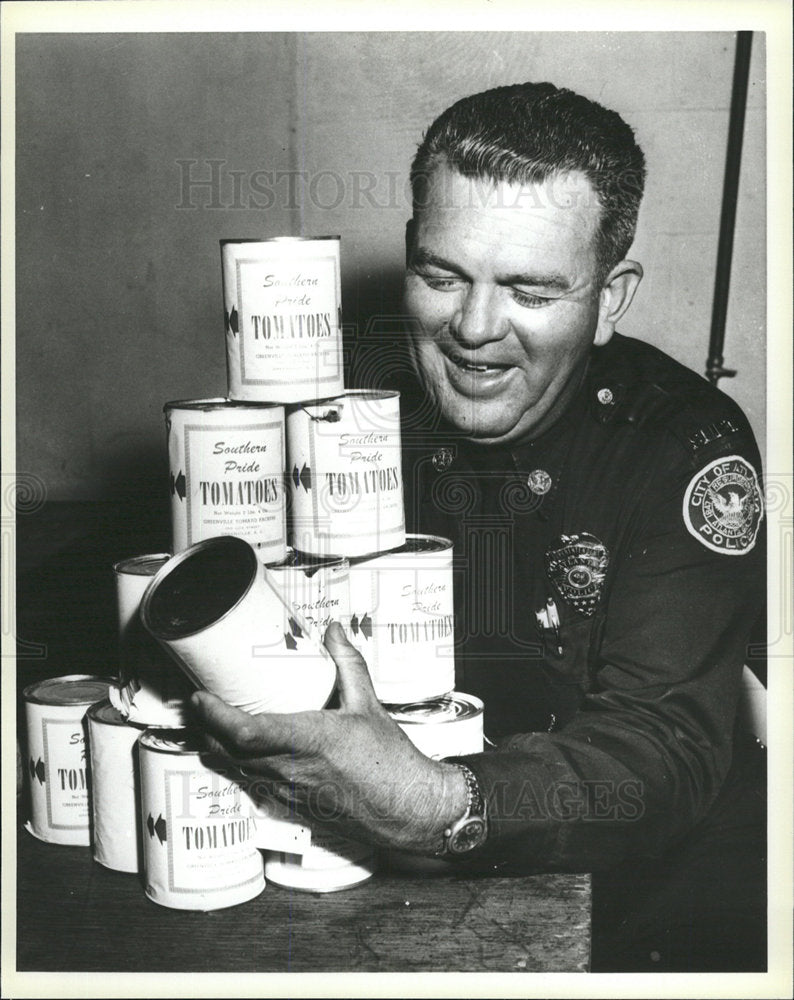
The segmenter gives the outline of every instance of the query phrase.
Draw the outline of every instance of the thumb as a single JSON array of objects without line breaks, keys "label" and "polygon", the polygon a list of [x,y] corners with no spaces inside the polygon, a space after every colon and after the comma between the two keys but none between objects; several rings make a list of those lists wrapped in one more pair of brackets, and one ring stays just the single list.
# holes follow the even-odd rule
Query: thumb
[{"label": "thumb", "polygon": [[327,628],[324,639],[325,646],[337,666],[338,690],[342,707],[358,711],[371,710],[376,707],[380,708],[380,703],[376,697],[367,665],[363,657],[348,640],[341,625],[334,620]]}]

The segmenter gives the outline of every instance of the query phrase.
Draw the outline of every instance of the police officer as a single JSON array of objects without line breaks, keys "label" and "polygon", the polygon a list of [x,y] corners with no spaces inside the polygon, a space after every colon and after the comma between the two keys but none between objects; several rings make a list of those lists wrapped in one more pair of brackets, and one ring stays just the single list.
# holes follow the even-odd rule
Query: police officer
[{"label": "police officer", "polygon": [[[595,968],[727,968],[763,962],[763,937],[756,929],[745,959],[732,933],[748,937],[747,923],[732,926],[723,908],[750,905],[750,929],[763,924],[761,861],[757,789],[733,777],[734,721],[746,647],[763,603],[764,569],[759,455],[745,416],[726,396],[659,351],[615,332],[642,278],[641,266],[628,258],[644,184],[645,162],[631,130],[616,113],[548,83],[494,89],[456,103],[435,121],[420,146],[412,170],[414,214],[408,227],[405,293],[416,370],[431,407],[421,405],[404,430],[407,515],[411,529],[452,537],[456,550],[457,687],[484,699],[489,752],[437,763],[419,755],[377,702],[363,661],[333,625],[325,640],[339,667],[339,708],[290,716],[247,716],[203,692],[193,696],[197,716],[219,747],[265,775],[291,782],[305,810],[321,810],[329,788],[346,789],[338,829],[354,838],[495,871],[595,871],[610,891],[595,898]],[[727,843],[745,865],[741,900],[713,891],[718,846]]]}]

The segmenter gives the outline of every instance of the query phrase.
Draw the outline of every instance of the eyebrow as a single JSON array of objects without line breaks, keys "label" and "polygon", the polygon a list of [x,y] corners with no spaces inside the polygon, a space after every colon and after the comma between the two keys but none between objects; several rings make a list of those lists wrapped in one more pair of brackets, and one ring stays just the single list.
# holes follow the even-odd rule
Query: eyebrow
[{"label": "eyebrow", "polygon": [[[514,273],[501,278],[498,283],[502,285],[525,285],[531,287],[567,291],[572,287],[568,278],[558,272],[551,272],[546,274],[539,275],[523,273]],[[435,254],[423,247],[419,247],[410,256],[410,266],[432,266],[458,274],[463,273],[462,269],[457,265]]]}]

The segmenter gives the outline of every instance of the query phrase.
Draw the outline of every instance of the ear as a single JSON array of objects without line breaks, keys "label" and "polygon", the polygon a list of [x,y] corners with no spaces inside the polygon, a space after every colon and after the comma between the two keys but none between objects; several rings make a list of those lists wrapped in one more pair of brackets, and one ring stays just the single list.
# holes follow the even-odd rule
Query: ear
[{"label": "ear", "polygon": [[412,218],[407,221],[405,231],[405,261],[406,267],[408,266],[412,249],[414,243],[416,226],[415,219]]},{"label": "ear", "polygon": [[628,309],[643,275],[643,269],[639,263],[624,259],[610,271],[599,294],[599,309],[597,326],[594,342],[594,346],[603,346],[611,339],[617,324]]}]

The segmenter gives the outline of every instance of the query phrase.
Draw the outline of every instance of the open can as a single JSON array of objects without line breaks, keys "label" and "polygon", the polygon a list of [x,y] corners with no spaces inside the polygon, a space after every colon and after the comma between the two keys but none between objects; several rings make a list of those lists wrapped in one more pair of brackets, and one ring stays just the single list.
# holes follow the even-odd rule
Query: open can
[{"label": "open can", "polygon": [[[231,705],[251,713],[290,712],[323,708],[334,690],[336,666],[318,637],[314,636],[302,615],[287,606],[268,573],[264,572],[251,545],[235,536],[223,536],[202,541],[171,558],[152,579],[141,601],[141,618],[146,628],[168,649],[196,685],[215,694]],[[288,616],[308,639],[297,648],[290,630],[285,631],[284,622]]]}]

